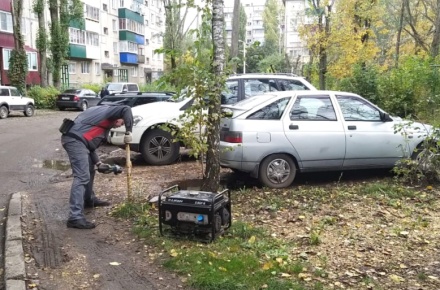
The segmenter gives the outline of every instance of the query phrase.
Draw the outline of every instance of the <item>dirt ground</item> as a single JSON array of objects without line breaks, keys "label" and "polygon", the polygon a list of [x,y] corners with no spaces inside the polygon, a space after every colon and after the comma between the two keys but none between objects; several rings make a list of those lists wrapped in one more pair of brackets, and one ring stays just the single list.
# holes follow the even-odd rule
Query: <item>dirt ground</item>
[{"label": "dirt ground", "polygon": [[[28,289],[65,290],[72,289],[106,289],[110,290],[127,289],[133,290],[150,289],[190,289],[183,286],[182,278],[168,272],[160,266],[160,259],[150,257],[149,248],[132,234],[128,222],[116,219],[108,215],[113,207],[90,209],[86,210],[86,217],[96,223],[97,227],[91,230],[68,229],[65,224],[68,212],[68,199],[71,182],[71,169],[54,177],[50,186],[44,190],[29,193],[23,197],[23,213],[22,224],[24,239],[25,258],[28,278],[27,285]],[[154,167],[146,166],[137,154],[133,153],[133,179],[137,186],[133,186],[133,195],[141,195],[147,198],[156,195],[173,181],[198,178],[199,167],[194,160],[185,160],[169,166]],[[123,202],[126,197],[126,172],[116,176],[112,174],[107,175],[97,174],[95,178],[95,192],[99,198],[111,201],[113,205]],[[99,149],[101,158],[105,162],[125,165],[125,151],[110,146],[103,146]],[[63,150],[58,159],[67,161],[67,156]]]}]

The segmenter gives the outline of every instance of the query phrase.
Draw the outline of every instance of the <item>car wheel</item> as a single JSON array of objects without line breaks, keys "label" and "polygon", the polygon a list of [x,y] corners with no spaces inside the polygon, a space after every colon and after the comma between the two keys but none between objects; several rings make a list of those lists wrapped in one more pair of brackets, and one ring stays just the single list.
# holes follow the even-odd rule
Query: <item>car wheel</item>
[{"label": "car wheel", "polygon": [[24,114],[26,117],[30,117],[34,115],[35,109],[33,105],[27,105],[25,111],[24,110]]},{"label": "car wheel", "polygon": [[61,111],[63,111],[67,108],[62,107],[57,108]]},{"label": "car wheel", "polygon": [[259,179],[262,184],[268,187],[273,188],[284,188],[290,186],[294,179],[297,171],[296,166],[292,158],[285,154],[274,154],[265,158],[260,164],[259,173]]},{"label": "car wheel", "polygon": [[81,111],[83,111],[87,110],[88,106],[87,102],[82,102],[81,105]]},{"label": "car wheel", "polygon": [[0,119],[4,119],[8,117],[9,112],[6,106],[1,106],[0,109]]},{"label": "car wheel", "polygon": [[144,160],[148,163],[152,165],[167,165],[173,163],[177,159],[179,155],[180,147],[179,142],[172,142],[172,137],[170,133],[166,131],[158,129],[150,130],[142,139],[141,144],[141,153]]}]

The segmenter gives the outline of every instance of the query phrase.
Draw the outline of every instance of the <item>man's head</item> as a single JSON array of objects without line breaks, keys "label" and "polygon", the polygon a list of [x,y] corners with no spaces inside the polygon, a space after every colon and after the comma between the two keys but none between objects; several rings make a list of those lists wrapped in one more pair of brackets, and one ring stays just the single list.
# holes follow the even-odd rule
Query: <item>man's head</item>
[{"label": "man's head", "polygon": [[115,120],[115,121],[113,125],[113,128],[118,128],[124,125],[124,120],[122,119],[119,119]]}]

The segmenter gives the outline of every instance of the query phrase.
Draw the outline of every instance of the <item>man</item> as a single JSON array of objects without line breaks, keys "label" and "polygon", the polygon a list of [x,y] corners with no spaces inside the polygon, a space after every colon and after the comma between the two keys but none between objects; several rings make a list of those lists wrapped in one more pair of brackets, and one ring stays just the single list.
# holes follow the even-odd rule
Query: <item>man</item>
[{"label": "man", "polygon": [[124,138],[124,143],[130,143],[132,139],[132,134],[133,118],[131,108],[125,105],[105,105],[90,108],[78,115],[73,122],[73,125],[68,132],[62,135],[61,142],[69,157],[74,178],[71,188],[69,204],[70,204],[70,211],[67,223],[67,227],[71,228],[88,229],[94,228],[95,224],[86,220],[83,212],[84,208],[91,208],[99,206],[108,206],[110,203],[97,198],[93,190],[93,186],[95,171],[95,165],[98,166],[102,163],[95,151],[106,139],[110,129],[125,125],[126,131]]},{"label": "man", "polygon": [[109,95],[109,92],[107,88],[106,87],[102,87],[100,94],[100,97],[103,98],[108,95]]}]

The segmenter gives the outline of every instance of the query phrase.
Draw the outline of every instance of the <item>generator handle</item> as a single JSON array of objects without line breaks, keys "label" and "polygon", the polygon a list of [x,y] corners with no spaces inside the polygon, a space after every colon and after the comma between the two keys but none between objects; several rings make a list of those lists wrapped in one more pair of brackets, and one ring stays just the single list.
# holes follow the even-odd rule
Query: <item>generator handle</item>
[{"label": "generator handle", "polygon": [[220,192],[219,193],[223,195],[227,192],[228,193],[228,197],[230,201],[230,196],[231,194],[229,189],[225,189]]}]

